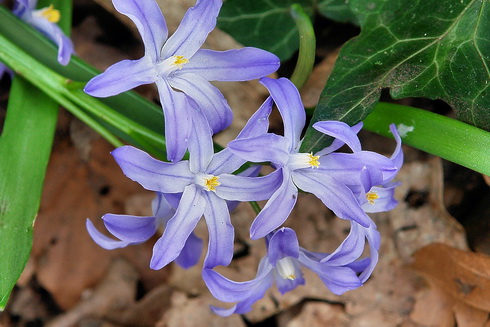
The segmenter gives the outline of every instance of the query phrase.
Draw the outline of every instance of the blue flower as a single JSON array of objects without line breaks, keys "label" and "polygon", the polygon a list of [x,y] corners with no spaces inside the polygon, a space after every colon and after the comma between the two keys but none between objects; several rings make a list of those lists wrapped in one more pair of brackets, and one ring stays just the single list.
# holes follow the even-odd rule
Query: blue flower
[{"label": "blue flower", "polygon": [[[93,240],[100,246],[108,250],[123,248],[130,245],[143,243],[152,237],[156,233],[158,229],[166,226],[170,218],[174,215],[176,210],[174,206],[171,206],[169,202],[162,193],[158,193],[152,203],[153,215],[145,217],[137,216],[123,215],[107,214],[102,217],[106,229],[113,235],[119,238],[119,240],[115,240],[106,236],[98,231],[88,218],[86,222],[86,227]],[[202,251],[202,240],[191,233],[178,257],[174,261],[185,269],[197,264],[198,260]]]},{"label": "blue flower", "polygon": [[[168,221],[163,235],[155,244],[150,266],[153,269],[160,269],[178,257],[189,237],[203,214],[209,231],[209,244],[204,266],[210,268],[220,265],[229,265],[233,254],[234,231],[226,201],[251,201],[268,199],[282,181],[273,174],[262,177],[253,177],[232,175],[245,161],[232,154],[227,148],[215,154],[213,153],[212,135],[209,126],[205,128],[206,120],[197,110],[194,116],[194,132],[190,135],[189,146],[190,160],[173,163],[164,162],[154,159],[144,152],[131,146],[125,146],[115,149],[112,154],[126,176],[142,185],[146,189],[166,194],[172,194],[182,196],[173,216]],[[268,126],[267,120],[271,110],[271,102],[267,102],[251,118],[238,137],[251,137],[265,133]]]},{"label": "blue flower", "polygon": [[[300,96],[295,86],[288,80],[284,78],[276,80],[263,77],[260,82],[267,87],[284,121],[284,136],[269,133],[247,138],[241,138],[230,142],[228,146],[233,153],[246,160],[253,162],[271,162],[282,177],[281,185],[254,220],[251,227],[251,238],[255,239],[263,237],[280,226],[287,218],[295,205],[298,194],[298,188],[315,195],[340,218],[355,221],[367,229],[372,222],[359,203],[359,197],[361,186],[361,173],[364,167],[369,166],[378,171],[383,180],[389,180],[396,174],[397,168],[393,161],[374,152],[362,151],[360,143],[355,131],[359,129],[361,125],[351,128],[345,123],[334,121],[329,121],[313,124],[314,128],[336,139],[330,146],[315,154],[298,152],[301,144],[300,136],[305,124],[305,113]],[[352,149],[354,153],[332,153],[344,144]]]},{"label": "blue flower", "polygon": [[[235,282],[210,269],[203,269],[203,278],[212,295],[223,302],[238,302],[232,307],[227,309],[212,307],[213,311],[222,316],[226,316],[236,313],[241,314],[250,311],[252,304],[263,297],[265,293],[275,282],[279,291],[283,294],[305,283],[302,276],[301,267],[305,267],[316,273],[329,289],[334,293],[339,295],[345,292],[360,287],[362,283],[355,270],[343,262],[351,263],[350,253],[352,245],[345,242],[332,254],[317,253],[308,251],[300,247],[295,233],[292,229],[282,228],[266,236],[268,253],[260,262],[256,276],[253,280],[242,282]],[[360,244],[354,244],[354,251],[364,247],[364,243]],[[364,261],[361,265],[365,265]]]},{"label": "blue flower", "polygon": [[178,139],[183,140],[188,139],[192,128],[192,117],[196,109],[201,110],[214,133],[228,127],[232,119],[232,112],[220,91],[208,81],[244,81],[265,76],[278,69],[280,62],[276,56],[266,51],[254,48],[243,48],[238,50],[216,51],[200,49],[206,38],[216,25],[216,19],[222,4],[222,0],[198,0],[195,6],[188,10],[176,32],[167,40],[168,33],[165,21],[160,9],[154,0],[113,0],[115,8],[121,13],[129,17],[136,25],[142,37],[145,48],[145,56],[138,60],[125,60],[115,64],[86,84],[85,90],[88,94],[99,97],[111,96],[144,84],[156,83],[165,117],[166,137],[170,149],[169,160],[176,161],[181,159],[185,151],[185,142],[175,146],[171,143]]},{"label": "blue flower", "polygon": [[[360,179],[361,183],[354,182],[355,185],[349,185],[353,182],[348,179],[342,180],[342,175],[337,178],[345,183],[354,193],[364,211],[370,213],[389,211],[393,209],[398,203],[394,197],[394,191],[401,183],[392,181],[396,174],[384,174],[373,166],[369,166],[369,162],[366,162],[366,166],[362,167],[360,174]],[[390,124],[390,130],[396,141],[396,146],[394,151],[390,158],[396,168],[396,173],[400,169],[403,163],[403,152],[401,148],[401,138],[394,124]],[[329,134],[329,122],[319,122],[313,125],[317,130]],[[330,168],[340,170],[344,168],[341,161],[329,162]],[[332,145],[336,148],[344,145],[343,141],[336,139]],[[351,128],[353,133],[358,133],[362,124],[359,124]]]},{"label": "blue flower", "polygon": [[74,52],[73,44],[69,37],[67,37],[56,23],[60,21],[60,14],[58,10],[54,9],[52,5],[48,7],[36,10],[37,0],[17,0],[14,4],[13,13],[22,20],[31,25],[47,36],[50,39],[58,45],[58,62],[63,65],[67,65],[69,63],[71,56]]}]

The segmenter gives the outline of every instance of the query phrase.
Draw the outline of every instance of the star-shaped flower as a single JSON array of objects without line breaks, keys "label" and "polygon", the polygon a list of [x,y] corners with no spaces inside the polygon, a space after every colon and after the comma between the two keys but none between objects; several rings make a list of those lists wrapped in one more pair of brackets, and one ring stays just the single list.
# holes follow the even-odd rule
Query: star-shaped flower
[{"label": "star-shaped flower", "polygon": [[[268,199],[282,181],[273,174],[262,177],[249,177],[230,174],[244,164],[244,160],[232,154],[227,148],[214,155],[211,131],[202,115],[197,110],[194,116],[194,132],[190,135],[189,146],[190,160],[173,163],[164,162],[154,159],[144,152],[131,146],[125,146],[115,149],[112,154],[126,176],[142,185],[146,189],[167,194],[182,194],[174,215],[168,222],[162,236],[155,244],[150,267],[159,270],[179,256],[189,236],[203,214],[208,227],[209,235],[208,249],[204,264],[208,268],[229,264],[233,255],[234,231],[226,201],[251,201]],[[268,126],[268,117],[271,110],[270,100],[253,115],[238,137],[251,137],[265,133]]]},{"label": "star-shaped flower", "polygon": [[[156,83],[165,117],[165,132],[167,141],[171,142],[167,146],[170,161],[179,161],[185,152],[185,143],[173,144],[175,139],[187,140],[191,133],[193,116],[196,108],[203,113],[214,133],[228,127],[232,119],[232,112],[220,91],[208,81],[244,81],[262,77],[276,71],[280,63],[276,56],[266,51],[254,48],[247,48],[225,51],[216,51],[200,49],[207,36],[215,27],[218,14],[223,0],[198,0],[195,6],[188,10],[176,32],[169,39],[165,21],[160,9],[154,0],[113,0],[114,7],[121,13],[129,17],[136,25],[142,37],[145,48],[145,56],[138,60],[125,60],[115,64],[86,84],[85,90],[88,94],[99,97],[111,96],[144,84]],[[192,100],[186,99],[185,94]]]},{"label": "star-shaped flower", "polygon": [[[229,309],[213,307],[213,311],[222,316],[228,316],[234,313],[242,314],[251,310],[252,304],[263,297],[265,293],[275,282],[279,291],[283,294],[305,283],[302,276],[301,267],[305,267],[315,272],[332,292],[339,295],[347,291],[360,287],[362,283],[355,270],[342,262],[351,263],[346,243],[342,243],[343,248],[330,255],[308,251],[300,247],[295,232],[289,228],[282,228],[266,236],[268,254],[260,261],[256,277],[252,280],[243,282],[235,282],[210,269],[203,269],[203,278],[214,297],[225,302],[239,302]],[[360,247],[364,248],[364,244],[355,244],[352,250],[357,251]]]},{"label": "star-shaped flower", "polygon": [[[301,142],[300,137],[306,121],[304,108],[298,90],[290,81],[284,78],[276,80],[263,77],[260,82],[267,87],[282,116],[284,124],[284,136],[269,133],[248,138],[241,138],[230,142],[228,146],[233,153],[246,160],[253,162],[271,162],[282,176],[282,184],[266,204],[254,221],[251,227],[251,238],[255,239],[263,237],[280,226],[287,218],[295,205],[298,194],[298,188],[315,195],[340,218],[355,221],[366,228],[370,226],[371,220],[360,205],[357,197],[353,190],[361,188],[361,172],[365,166],[370,166],[378,170],[385,180],[391,179],[396,173],[397,169],[392,160],[373,152],[362,151],[360,143],[355,131],[345,123],[334,121],[315,123],[313,127],[336,139],[332,145],[315,154],[299,152]],[[354,153],[331,153],[339,148],[344,143],[352,149]]]}]

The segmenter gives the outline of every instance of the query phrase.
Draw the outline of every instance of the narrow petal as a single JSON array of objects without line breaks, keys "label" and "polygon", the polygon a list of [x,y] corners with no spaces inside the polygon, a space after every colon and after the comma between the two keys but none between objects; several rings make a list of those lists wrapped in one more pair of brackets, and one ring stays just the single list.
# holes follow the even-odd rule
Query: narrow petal
[{"label": "narrow petal", "polygon": [[344,143],[348,145],[354,152],[362,151],[361,145],[356,133],[352,129],[349,125],[339,121],[322,121],[320,122],[316,122],[312,127],[320,132],[340,140]]},{"label": "narrow petal", "polygon": [[183,91],[188,96],[194,100],[199,108],[201,109],[214,133],[216,133],[224,129],[230,125],[233,117],[232,112],[224,97],[218,89],[201,77],[195,74],[179,74],[169,79],[170,85],[176,89]]},{"label": "narrow petal", "polygon": [[254,137],[236,139],[228,143],[228,147],[233,153],[247,161],[256,162],[272,162],[278,167],[285,166],[289,159],[289,140],[284,137],[271,133],[267,133],[262,135]]},{"label": "narrow petal", "polygon": [[135,24],[143,40],[145,48],[145,54],[150,57],[152,62],[155,62],[160,59],[160,52],[164,44],[167,39],[168,33],[165,20],[157,3],[153,0],[113,0],[113,4],[117,11],[129,17]]},{"label": "narrow petal", "polygon": [[362,286],[362,282],[355,272],[355,271],[348,267],[329,267],[326,273],[320,274],[319,272],[318,274],[320,278],[333,294],[340,295],[348,291],[356,289]]},{"label": "narrow petal", "polygon": [[252,115],[238,135],[236,139],[249,138],[261,135],[267,133],[269,126],[269,117],[271,113],[272,109],[273,101],[271,97],[268,97],[257,111]]},{"label": "narrow petal", "polygon": [[219,265],[227,266],[231,261],[233,256],[234,234],[234,229],[232,224],[231,224],[229,211],[225,201],[219,198],[212,192],[205,192],[204,197],[205,195],[207,203],[204,213],[204,215],[208,229],[209,235],[208,251],[204,263],[204,268],[213,268]]},{"label": "narrow petal", "polygon": [[168,163],[157,160],[153,158],[143,151],[131,146],[124,146],[116,149],[111,153],[127,177],[141,184],[145,189],[165,193],[179,193],[183,192],[184,188],[192,182],[194,178],[194,174],[190,173],[188,160],[176,163]]},{"label": "narrow petal", "polygon": [[156,82],[158,88],[160,100],[164,112],[165,126],[165,132],[167,159],[172,162],[181,160],[186,152],[190,135],[192,130],[192,117],[194,109],[190,105],[188,99],[184,93],[174,90],[169,86],[165,80],[159,79]]},{"label": "narrow petal", "polygon": [[300,251],[299,261],[300,263],[316,273],[333,294],[340,295],[347,291],[355,289],[363,285],[362,283],[354,270],[348,267],[342,266],[333,266],[328,263],[320,263],[310,258],[304,253]]},{"label": "narrow petal", "polygon": [[374,225],[367,229],[366,234],[370,250],[370,260],[369,265],[360,275],[359,277],[363,283],[370,277],[378,261],[379,257],[380,238],[380,234],[377,230],[375,225]]},{"label": "narrow petal", "polygon": [[200,256],[202,252],[203,241],[193,233],[191,233],[188,238],[182,250],[179,255],[175,260],[178,265],[185,269],[187,269],[197,264],[199,261]]},{"label": "narrow petal", "polygon": [[195,6],[189,9],[186,13],[175,33],[170,37],[162,49],[162,53],[165,55],[165,59],[171,56],[178,55],[183,56],[188,59],[194,55],[204,42],[210,32],[215,28],[218,14],[222,4],[222,0],[198,0]]},{"label": "narrow petal", "polygon": [[310,170],[305,171],[304,169],[294,171],[292,175],[294,183],[301,189],[304,191],[312,193],[316,196],[331,210],[340,218],[343,219],[353,220],[365,227],[369,227],[371,220],[360,206],[356,198],[350,189],[327,174],[324,174]]},{"label": "narrow petal", "polygon": [[[351,222],[351,229],[349,234],[339,247],[331,254],[325,257],[320,260],[322,262],[327,262],[331,265],[335,265],[338,266],[342,265],[346,265],[355,261],[361,256],[363,252],[365,247],[366,239],[364,228],[355,222]],[[307,254],[307,251],[302,251]]]},{"label": "narrow petal", "polygon": [[[315,154],[315,155],[319,156],[323,156],[324,155],[329,154],[339,149],[345,144],[342,140],[338,139],[334,139],[334,140],[331,145],[323,149]],[[352,132],[356,134],[358,134],[360,130],[361,130],[363,126],[362,122],[359,123],[351,127]]]},{"label": "narrow petal", "polygon": [[137,60],[124,60],[111,66],[103,73],[92,78],[86,85],[84,89],[86,93],[95,97],[109,97],[127,91],[140,85],[152,83],[156,81],[157,76],[152,64],[147,56]]},{"label": "narrow petal", "polygon": [[389,178],[393,178],[397,171],[397,168],[391,160],[379,154],[369,151],[361,151],[354,153],[333,153],[319,158],[320,165],[318,171],[322,171],[349,185],[359,184],[359,175],[364,166],[371,166],[381,171],[383,175],[383,180],[387,180]]},{"label": "narrow petal", "polygon": [[284,123],[284,135],[290,142],[289,152],[296,148],[299,142],[301,134],[305,124],[306,118],[304,107],[297,89],[292,82],[285,78],[275,79],[263,78],[259,81],[268,89],[278,108]]},{"label": "narrow petal", "polygon": [[390,130],[394,137],[396,141],[396,147],[390,159],[391,159],[397,168],[399,169],[402,167],[404,159],[402,148],[401,149],[402,142],[401,138],[395,125],[391,123],[390,128]]},{"label": "narrow petal", "polygon": [[269,261],[271,265],[276,266],[277,261],[285,257],[291,257],[297,259],[299,255],[299,245],[298,240],[296,234],[292,229],[288,228],[282,228],[277,230],[270,239],[268,247],[268,251]]},{"label": "narrow petal", "polygon": [[382,172],[374,167],[370,166],[364,166],[360,172],[361,184],[364,190],[364,193],[366,193],[374,186],[382,184],[383,180]]},{"label": "narrow petal", "polygon": [[223,51],[216,51],[204,49],[199,50],[184,67],[185,71],[199,75],[209,81],[246,81],[263,77],[275,72],[279,67],[280,63],[280,59],[270,52],[256,48],[246,47],[246,48]]},{"label": "narrow petal", "polygon": [[156,192],[156,197],[153,199],[152,204],[152,211],[154,216],[158,218],[163,219],[166,221],[172,217],[174,215],[176,206],[174,207],[173,208],[165,197],[163,193]]},{"label": "narrow petal", "polygon": [[107,214],[102,217],[105,226],[110,233],[121,240],[132,242],[143,242],[147,240],[156,233],[157,225],[157,218],[153,216],[145,217],[139,216]]},{"label": "narrow petal", "polygon": [[[260,171],[263,167],[259,165],[255,165],[246,169],[238,174],[239,176],[250,177],[256,177],[259,175]],[[242,202],[238,201],[227,201],[227,205],[229,210],[229,212],[231,212],[236,209],[236,207]]]},{"label": "narrow petal", "polygon": [[193,129],[191,134],[189,143],[190,163],[190,168],[192,172],[197,173],[205,171],[213,157],[214,152],[212,136],[212,132],[206,119],[198,110],[195,110],[192,117],[193,123]]},{"label": "narrow petal", "polygon": [[226,173],[232,173],[242,166],[246,161],[233,153],[229,148],[226,148],[215,154],[212,159],[206,170],[209,174],[216,175],[220,175]]},{"label": "narrow petal", "polygon": [[31,10],[35,9],[35,7],[37,3],[37,1],[33,0],[17,0],[15,1],[14,2],[14,7],[12,11],[15,15],[19,16],[21,12],[21,10],[31,9]]},{"label": "narrow petal", "polygon": [[236,175],[226,174],[219,175],[219,180],[222,184],[216,188],[216,194],[221,198],[230,201],[258,201],[268,199],[280,186],[282,182],[282,170],[277,170],[267,175],[259,177],[249,177]]},{"label": "narrow petal", "polygon": [[165,199],[167,201],[174,211],[175,211],[179,204],[182,196],[182,193],[161,193]]},{"label": "narrow petal", "polygon": [[134,244],[133,242],[117,240],[108,237],[97,230],[91,221],[88,218],[86,221],[86,227],[89,234],[95,243],[107,250],[111,250],[125,247],[128,245]]},{"label": "narrow petal", "polygon": [[157,270],[162,268],[177,258],[180,254],[190,235],[195,228],[205,209],[206,201],[199,190],[192,184],[185,188],[182,198],[175,214],[169,221],[161,238],[155,243],[153,250],[153,255],[150,264],[151,269]]},{"label": "narrow petal", "polygon": [[285,174],[283,182],[280,188],[271,196],[269,200],[253,222],[251,226],[251,239],[258,239],[263,237],[277,228],[281,226],[290,214],[297,200],[298,191],[288,174]]},{"label": "narrow petal", "polygon": [[[257,275],[253,280],[242,282],[235,282],[210,269],[203,269],[203,274],[202,272],[203,279],[212,295],[217,299],[224,302],[237,302],[242,301],[250,297],[259,290],[265,292],[271,286],[273,281],[272,275],[273,267],[267,263],[260,265],[264,268],[259,270]],[[261,260],[264,261],[266,257]]]},{"label": "narrow petal", "polygon": [[26,22],[30,24],[44,34],[58,46],[58,62],[62,65],[66,65],[69,63],[71,56],[74,52],[74,47],[72,42],[70,38],[64,34],[64,33],[58,25],[49,21],[43,17],[36,17],[30,14],[30,17],[26,19]]}]

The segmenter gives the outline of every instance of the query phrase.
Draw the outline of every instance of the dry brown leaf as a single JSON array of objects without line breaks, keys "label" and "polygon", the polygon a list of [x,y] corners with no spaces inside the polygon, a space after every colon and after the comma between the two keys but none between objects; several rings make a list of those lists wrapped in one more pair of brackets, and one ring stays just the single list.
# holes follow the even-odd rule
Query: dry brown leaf
[{"label": "dry brown leaf", "polygon": [[454,299],[444,292],[436,288],[433,289],[426,289],[418,294],[418,297],[414,309],[410,315],[410,318],[415,322],[423,326],[432,327],[454,327],[455,323],[455,319],[452,310],[454,303]]},{"label": "dry brown leaf", "polygon": [[413,255],[414,261],[411,267],[425,277],[431,284],[453,296],[457,300],[479,309],[490,312],[490,257],[486,255],[457,249],[444,244],[435,243],[422,248]]},{"label": "dry brown leaf", "polygon": [[342,305],[322,302],[309,301],[300,306],[299,312],[292,312],[295,310],[289,310],[279,314],[277,321],[279,327],[302,327],[306,326],[311,327],[324,327],[329,326],[342,327],[346,327],[350,326],[348,317],[347,316]]},{"label": "dry brown leaf", "polygon": [[184,293],[176,291],[172,294],[170,307],[168,311],[166,311],[161,320],[157,323],[156,327],[191,327],[202,326],[225,327],[231,326],[236,327],[245,327],[245,324],[239,315],[234,315],[227,317],[222,317],[215,314],[210,310],[209,305],[211,304],[218,304],[210,295],[194,298],[190,298]]},{"label": "dry brown leaf", "polygon": [[484,327],[487,322],[490,314],[486,311],[475,308],[461,301],[457,301],[452,309],[454,310],[457,324],[458,327]]},{"label": "dry brown leaf", "polygon": [[[35,267],[35,275],[40,284],[52,295],[59,306],[64,309],[69,309],[78,302],[83,291],[94,286],[100,282],[114,257],[123,256],[137,268],[145,288],[150,289],[165,281],[169,269],[157,271],[148,269],[154,240],[136,246],[110,251],[105,250],[94,243],[86,231],[85,220],[89,217],[99,229],[104,230],[100,217],[106,213],[128,213],[126,202],[136,196],[143,194],[150,194],[139,185],[126,178],[110,155],[112,147],[100,138],[92,142],[89,161],[82,160],[74,147],[67,142],[57,144],[50,160],[40,211],[35,223],[33,251],[31,259]],[[150,210],[150,202],[145,206]]]},{"label": "dry brown leaf", "polygon": [[114,314],[115,312],[124,313],[134,302],[138,275],[134,268],[123,259],[116,259],[112,264],[104,280],[97,287],[92,294],[78,304],[73,309],[62,315],[61,315],[46,325],[49,327],[67,327],[76,326],[83,318],[90,317],[104,317],[109,314]]}]

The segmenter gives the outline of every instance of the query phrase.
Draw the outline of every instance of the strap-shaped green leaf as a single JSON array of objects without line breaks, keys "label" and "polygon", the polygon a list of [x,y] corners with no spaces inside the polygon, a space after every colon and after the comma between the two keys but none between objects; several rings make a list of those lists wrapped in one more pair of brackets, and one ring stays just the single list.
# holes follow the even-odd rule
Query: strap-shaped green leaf
[{"label": "strap-shaped green leaf", "polygon": [[[24,268],[31,253],[33,224],[38,211],[46,169],[50,155],[58,114],[58,104],[43,93],[17,75],[12,82],[6,117],[2,134],[0,138],[0,285],[0,310],[4,309],[11,291]],[[54,6],[58,5],[63,17],[62,23],[66,32],[71,23],[71,1],[55,1]]]}]

